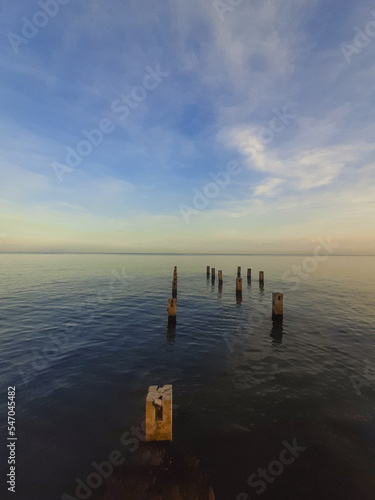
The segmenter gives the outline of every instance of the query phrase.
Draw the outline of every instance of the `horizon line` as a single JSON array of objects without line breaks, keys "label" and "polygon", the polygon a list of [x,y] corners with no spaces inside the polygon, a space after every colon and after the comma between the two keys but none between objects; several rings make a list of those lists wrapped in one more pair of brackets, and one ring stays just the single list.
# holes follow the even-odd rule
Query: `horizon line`
[{"label": "horizon line", "polygon": [[[314,253],[220,253],[198,252],[108,252],[68,251],[0,251],[0,255],[13,254],[66,254],[89,255],[191,255],[202,256],[206,255],[211,256],[314,256]],[[374,257],[375,254],[333,254],[329,257],[341,257],[345,256],[364,257]]]}]

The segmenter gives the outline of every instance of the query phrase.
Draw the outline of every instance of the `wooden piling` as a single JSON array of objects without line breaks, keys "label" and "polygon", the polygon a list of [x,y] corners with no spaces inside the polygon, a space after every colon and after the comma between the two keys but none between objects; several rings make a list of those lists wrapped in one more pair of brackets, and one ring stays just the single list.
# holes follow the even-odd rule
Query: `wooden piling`
[{"label": "wooden piling", "polygon": [[259,271],[259,281],[260,283],[264,283],[264,271]]},{"label": "wooden piling", "polygon": [[215,268],[211,268],[211,275],[213,281],[215,278]]},{"label": "wooden piling", "polygon": [[210,266],[207,266],[206,269],[206,273],[208,278],[210,275]]},{"label": "wooden piling", "polygon": [[161,387],[155,386],[149,387],[146,399],[146,410],[145,433],[146,441],[172,441],[172,385],[165,385]]},{"label": "wooden piling", "polygon": [[237,278],[241,277],[241,268],[239,265],[237,268]]},{"label": "wooden piling", "polygon": [[176,298],[171,298],[173,299],[168,299],[168,326],[175,326],[176,324],[177,304],[177,302]]},{"label": "wooden piling", "polygon": [[219,270],[218,273],[219,285],[222,284],[223,281],[222,270]]},{"label": "wooden piling", "polygon": [[242,279],[241,277],[237,277],[236,280],[236,294],[238,295],[242,295]]},{"label": "wooden piling", "polygon": [[177,298],[177,280],[173,280],[172,283],[172,298]]},{"label": "wooden piling", "polygon": [[279,292],[273,292],[272,295],[272,318],[275,319],[282,319],[283,315],[283,293]]},{"label": "wooden piling", "polygon": [[247,280],[250,281],[251,281],[251,268],[247,268]]}]

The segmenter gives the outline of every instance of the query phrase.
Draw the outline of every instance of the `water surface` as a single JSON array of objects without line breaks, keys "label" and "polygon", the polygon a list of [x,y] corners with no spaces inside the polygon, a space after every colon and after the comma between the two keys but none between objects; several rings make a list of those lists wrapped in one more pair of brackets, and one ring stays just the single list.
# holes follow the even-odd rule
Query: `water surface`
[{"label": "water surface", "polygon": [[[85,255],[81,254],[1,254],[0,258],[1,286],[0,305],[1,327],[1,397],[4,402],[8,385],[17,386],[17,499],[59,500],[65,492],[75,497],[76,477],[85,480],[95,470],[92,463],[106,461],[113,450],[119,450],[126,458],[131,452],[131,444],[125,445],[119,440],[125,432],[131,439],[143,423],[147,386],[173,384],[174,412],[174,442],[188,445],[205,462],[218,500],[255,498],[286,499],[375,499],[375,257],[330,257],[297,280],[295,266],[313,266],[299,256]],[[264,481],[265,487],[248,485],[250,475],[257,482],[258,469],[267,469],[293,441],[306,449],[279,473]],[[172,271],[178,265],[178,311],[176,332],[167,329],[166,302],[171,295]],[[284,317],[282,325],[273,324],[271,317],[271,291],[284,291]],[[242,303],[236,302],[235,281],[237,266],[252,268],[252,283],[243,280]],[[224,271],[223,290],[205,277],[207,264]],[[0,411],[2,434],[5,438],[6,408],[3,403]],[[259,269],[265,272],[265,285],[261,289],[257,280]],[[270,467],[277,472],[277,463]]]}]

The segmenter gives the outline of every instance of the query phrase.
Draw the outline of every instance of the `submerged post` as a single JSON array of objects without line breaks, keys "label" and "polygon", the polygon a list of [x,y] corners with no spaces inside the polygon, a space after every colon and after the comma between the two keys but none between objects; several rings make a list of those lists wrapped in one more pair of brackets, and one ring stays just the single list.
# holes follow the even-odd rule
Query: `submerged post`
[{"label": "submerged post", "polygon": [[272,295],[272,319],[282,319],[283,317],[283,293],[277,292],[273,292]]},{"label": "submerged post", "polygon": [[208,278],[210,275],[210,266],[207,266],[206,269],[206,273]]},{"label": "submerged post", "polygon": [[177,302],[176,298],[171,298],[173,299],[168,299],[168,326],[175,326],[176,324],[177,303]]},{"label": "submerged post", "polygon": [[241,277],[241,268],[239,265],[237,268],[237,278]]},{"label": "submerged post", "polygon": [[264,283],[264,271],[259,271],[259,281],[260,283]]},{"label": "submerged post", "polygon": [[146,423],[145,435],[146,441],[172,441],[172,385],[165,385],[161,387],[155,386],[149,387],[146,399]]},{"label": "submerged post", "polygon": [[223,281],[222,272],[222,270],[219,270],[218,273],[219,285],[221,285]]}]

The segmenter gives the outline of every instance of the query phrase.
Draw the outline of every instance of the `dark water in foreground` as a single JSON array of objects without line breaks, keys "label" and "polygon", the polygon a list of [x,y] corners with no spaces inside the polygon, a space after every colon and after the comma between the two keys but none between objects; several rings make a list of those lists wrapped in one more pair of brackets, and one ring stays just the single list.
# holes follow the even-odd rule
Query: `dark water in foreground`
[{"label": "dark water in foreground", "polygon": [[[0,255],[1,289],[0,299],[1,385],[1,467],[5,470],[6,440],[6,389],[16,385],[17,421],[17,495],[6,494],[5,472],[1,474],[1,498],[47,500],[60,499],[65,492],[75,497],[76,478],[86,479],[95,470],[92,463],[107,460],[113,449],[128,457],[136,441],[130,441],[143,421],[148,385],[173,384],[175,443],[187,444],[205,462],[218,500],[273,499],[375,499],[375,257],[330,257],[316,266],[304,256],[152,256],[118,255],[13,255]],[[174,337],[167,332],[166,303],[171,294],[172,266],[178,265],[178,322]],[[274,327],[271,318],[271,291],[284,291],[284,319],[282,327]],[[252,268],[253,280],[249,286],[244,278],[242,304],[237,304],[234,290],[237,265]],[[206,264],[223,270],[224,282],[221,294],[205,277]],[[310,270],[299,282],[282,280],[283,274],[302,264]],[[287,451],[285,442],[303,447],[294,457]],[[257,282],[258,270],[266,271],[263,291]],[[268,479],[258,478],[264,468]],[[290,463],[281,465],[280,454]],[[123,433],[128,444],[120,443]]]}]

